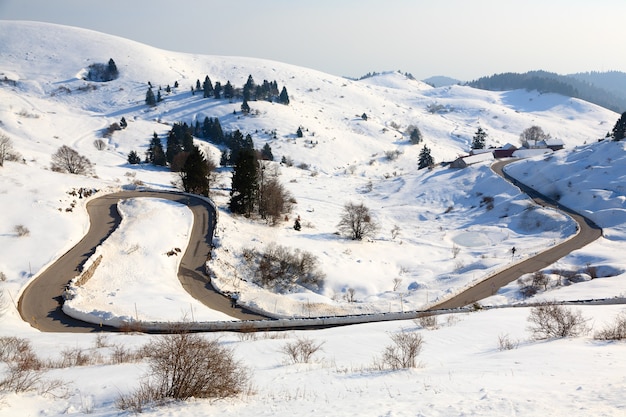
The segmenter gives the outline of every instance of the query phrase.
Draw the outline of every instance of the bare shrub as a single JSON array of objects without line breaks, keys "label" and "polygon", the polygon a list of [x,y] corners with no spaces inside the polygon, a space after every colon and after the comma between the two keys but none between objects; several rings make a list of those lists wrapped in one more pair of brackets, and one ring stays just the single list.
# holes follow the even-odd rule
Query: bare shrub
[{"label": "bare shrub", "polygon": [[247,323],[242,325],[238,334],[240,341],[252,340],[256,340],[257,338],[257,330],[253,323]]},{"label": "bare shrub", "polygon": [[456,258],[462,249],[456,244],[453,244],[452,249],[452,255],[453,259],[457,259]]},{"label": "bare shrub", "polygon": [[417,366],[416,360],[422,349],[423,341],[421,334],[414,332],[401,332],[390,335],[393,342],[393,344],[386,347],[383,353],[382,360],[382,364],[385,368],[395,370],[399,369],[414,368]]},{"label": "bare shrub", "polygon": [[155,337],[144,349],[149,353],[150,374],[137,390],[127,396],[121,395],[116,402],[120,409],[141,409],[146,403],[159,403],[167,399],[184,400],[190,398],[222,398],[237,395],[245,388],[249,379],[247,370],[235,360],[232,351],[220,345],[217,340],[207,340],[202,335],[183,331]]},{"label": "bare shrub", "polygon": [[279,182],[277,174],[264,174],[260,179],[258,193],[258,210],[261,218],[268,220],[271,225],[275,225],[279,223],[284,214],[290,212],[292,205],[291,203],[292,197],[288,190]]},{"label": "bare shrub", "polygon": [[34,390],[38,389],[42,387],[43,363],[35,354],[28,340],[11,336],[0,337],[0,360],[6,364],[8,369],[7,375],[4,379],[0,380],[0,391],[22,392]]},{"label": "bare shrub", "polygon": [[597,267],[593,266],[589,263],[587,263],[585,269],[585,271],[590,277],[592,279],[598,278],[598,274]]},{"label": "bare shrub", "polygon": [[401,230],[399,226],[397,225],[393,225],[395,226],[391,229],[391,233],[392,239],[396,239],[400,234]]},{"label": "bare shrub", "polygon": [[587,321],[579,310],[573,311],[555,303],[550,303],[546,302],[532,308],[529,316],[527,320],[530,324],[529,329],[534,339],[574,337],[588,333],[589,329],[586,325]]},{"label": "bare shrub", "polygon": [[[9,304],[6,298],[5,297],[4,288],[0,288],[0,317],[2,317],[7,310],[9,306]],[[2,281],[1,277],[0,275],[0,281]]]},{"label": "bare shrub", "polygon": [[0,134],[0,167],[4,166],[3,165],[5,160],[10,160],[9,156],[13,153],[13,145],[11,139],[7,136],[1,133]]},{"label": "bare shrub", "polygon": [[69,349],[64,349],[61,353],[62,358],[61,365],[63,368],[79,366],[84,366],[92,364],[92,358],[81,349],[79,348],[67,348]]},{"label": "bare shrub", "polygon": [[101,139],[95,139],[93,143],[95,148],[100,151],[106,149],[106,143]]},{"label": "bare shrub", "polygon": [[353,240],[361,240],[365,237],[368,237],[374,235],[378,229],[378,225],[373,219],[368,208],[363,203],[357,204],[350,202],[344,205],[344,211],[338,224],[338,228],[341,233],[348,236]]},{"label": "bare shrub", "polygon": [[4,379],[0,380],[0,391],[7,391],[16,393],[36,390],[41,386],[43,373],[40,369],[27,369],[21,368],[19,363],[12,362],[7,364],[8,366],[7,375]]},{"label": "bare shrub", "polygon": [[0,272],[0,282],[5,282],[7,279],[7,277],[5,273],[1,271]]},{"label": "bare shrub", "polygon": [[344,293],[344,298],[347,302],[352,303],[356,302],[356,290],[353,288],[347,288],[345,295]]},{"label": "bare shrub", "polygon": [[395,150],[391,150],[385,151],[385,156],[387,160],[391,161],[395,161],[401,154],[402,156],[402,151],[399,149],[393,149]]},{"label": "bare shrub", "polygon": [[122,129],[122,127],[116,122],[114,123],[113,123],[106,128],[102,134],[105,137],[111,137],[115,131],[118,131]]},{"label": "bare shrub", "polygon": [[400,286],[402,283],[402,278],[397,277],[393,279],[393,291],[397,291]]},{"label": "bare shrub", "polygon": [[299,338],[293,342],[288,342],[283,346],[281,350],[292,363],[309,363],[311,356],[321,349],[323,342],[317,343],[309,338]]},{"label": "bare shrub", "polygon": [[118,364],[127,363],[135,361],[138,356],[141,356],[136,354],[128,348],[122,345],[117,344],[112,346],[112,350],[110,355],[110,359],[113,364]]},{"label": "bare shrub", "polygon": [[520,286],[519,290],[520,294],[523,298],[528,298],[533,296],[537,294],[541,288],[546,290],[548,285],[549,281],[548,277],[541,271],[537,271],[532,275],[528,275],[520,277],[517,281],[518,285]]},{"label": "bare shrub", "polygon": [[549,282],[549,277],[541,271],[538,271],[533,274],[532,279],[532,285],[536,287],[542,287],[543,291],[547,290]]},{"label": "bare shrub", "polygon": [[7,362],[13,362],[18,363],[20,368],[27,369],[35,369],[37,370],[42,368],[42,362],[38,359],[31,346],[29,340],[12,336],[5,336],[0,338],[0,361]]},{"label": "bare shrub", "polygon": [[494,197],[490,196],[483,196],[480,203],[480,207],[485,207],[488,212],[494,208]]},{"label": "bare shrub", "polygon": [[106,335],[107,334],[99,333],[96,337],[94,341],[94,346],[97,348],[105,348],[110,346],[109,343],[108,336]]},{"label": "bare shrub", "polygon": [[518,347],[519,343],[519,342],[511,340],[508,334],[503,334],[498,336],[498,348],[500,351],[516,349]]},{"label": "bare shrub", "polygon": [[142,413],[145,405],[154,404],[158,405],[163,403],[164,399],[160,395],[156,387],[146,384],[141,384],[137,389],[130,394],[126,395],[120,394],[116,400],[116,407],[121,410],[129,410],[135,413]]},{"label": "bare shrub", "polygon": [[[251,259],[253,263],[258,262],[254,275],[255,282],[264,287],[272,289],[278,292],[287,291],[300,286],[316,291],[322,288],[324,284],[325,274],[319,270],[317,258],[309,252],[297,249],[293,251],[286,247],[272,243],[267,246],[262,254],[254,251]],[[250,257],[250,253],[243,255]]]},{"label": "bare shrub", "polygon": [[51,169],[56,172],[66,172],[71,174],[84,175],[88,175],[93,173],[93,164],[86,158],[73,149],[63,144],[52,156],[52,160]]},{"label": "bare shrub", "polygon": [[602,330],[599,331],[594,334],[594,339],[599,340],[622,340],[626,339],[626,313],[622,312],[616,317],[614,322],[605,326]]},{"label": "bare shrub", "polygon": [[14,228],[14,232],[16,233],[18,237],[21,237],[28,236],[30,233],[29,229],[23,225],[16,225]]},{"label": "bare shrub", "polygon": [[438,319],[436,315],[427,315],[419,317],[416,321],[416,324],[425,329],[427,329],[432,330],[437,328],[438,326]]}]

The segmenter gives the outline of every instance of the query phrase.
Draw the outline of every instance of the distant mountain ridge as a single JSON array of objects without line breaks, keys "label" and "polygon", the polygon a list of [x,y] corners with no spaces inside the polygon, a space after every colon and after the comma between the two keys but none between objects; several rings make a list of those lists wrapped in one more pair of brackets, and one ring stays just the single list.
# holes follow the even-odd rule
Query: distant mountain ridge
[{"label": "distant mountain ridge", "polygon": [[555,93],[584,100],[601,106],[619,113],[626,111],[626,73],[615,71],[601,73],[593,72],[564,75],[539,70],[522,73],[503,73],[482,77],[476,80],[466,83],[466,85],[476,88],[492,91],[504,91],[517,89],[536,90],[540,92],[546,92]]}]

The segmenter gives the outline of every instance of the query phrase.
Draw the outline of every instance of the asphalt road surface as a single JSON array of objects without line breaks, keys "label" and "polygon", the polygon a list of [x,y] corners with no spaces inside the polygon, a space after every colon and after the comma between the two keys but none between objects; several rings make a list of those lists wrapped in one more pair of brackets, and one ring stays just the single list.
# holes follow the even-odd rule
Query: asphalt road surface
[{"label": "asphalt road surface", "polygon": [[512,266],[452,297],[431,307],[429,310],[448,309],[459,308],[479,301],[496,293],[498,289],[516,280],[523,275],[536,272],[552,264],[570,253],[587,245],[602,236],[602,229],[589,220],[548,198],[525,186],[504,173],[502,168],[507,164],[515,161],[498,161],[491,166],[494,172],[513,183],[532,198],[537,204],[547,207],[553,207],[565,212],[575,220],[578,225],[578,232],[576,236],[560,244]]},{"label": "asphalt road surface", "polygon": [[62,292],[70,280],[75,277],[83,264],[119,225],[121,218],[117,210],[117,202],[122,199],[140,197],[151,197],[171,200],[187,205],[193,213],[194,221],[189,243],[181,261],[179,272],[179,278],[184,288],[194,297],[212,309],[223,312],[231,316],[235,319],[252,320],[265,318],[238,308],[232,308],[229,299],[214,291],[205,272],[205,263],[211,251],[212,238],[216,220],[213,207],[203,199],[177,193],[149,191],[130,191],[104,195],[91,200],[86,206],[91,222],[89,231],[82,240],[38,276],[23,292],[18,302],[18,309],[23,319],[39,330],[47,332],[70,332],[113,331],[118,330],[112,327],[93,325],[67,316],[62,310]]},{"label": "asphalt road surface", "polygon": [[[92,224],[87,234],[80,242],[44,271],[24,290],[17,306],[23,319],[39,330],[49,332],[71,332],[118,331],[114,328],[94,325],[76,320],[64,314],[61,308],[63,290],[70,280],[77,275],[81,266],[94,252],[97,246],[107,239],[119,224],[121,219],[117,209],[118,200],[126,198],[145,197],[162,198],[186,204],[194,213],[194,223],[188,246],[183,256],[179,270],[179,278],[184,288],[194,297],[210,308],[242,320],[258,320],[266,318],[238,308],[232,308],[229,299],[214,291],[205,272],[205,263],[211,251],[212,238],[216,220],[213,207],[203,199],[177,193],[149,191],[135,191],[110,194],[93,199],[86,206]],[[502,169],[509,161],[500,161],[492,165],[492,169],[531,196],[536,203],[544,206],[557,208],[568,213],[578,224],[578,232],[576,236],[533,257],[516,264],[507,269],[484,280],[456,295],[433,306],[429,310],[451,309],[463,307],[495,294],[498,289],[526,274],[538,271],[552,264],[571,252],[592,242],[602,235],[601,229],[591,221],[577,214],[507,176]]]}]

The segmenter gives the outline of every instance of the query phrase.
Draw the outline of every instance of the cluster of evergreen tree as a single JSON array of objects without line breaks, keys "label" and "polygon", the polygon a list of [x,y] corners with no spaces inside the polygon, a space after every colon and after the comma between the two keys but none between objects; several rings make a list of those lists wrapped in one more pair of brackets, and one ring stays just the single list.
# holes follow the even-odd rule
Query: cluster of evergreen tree
[{"label": "cluster of evergreen tree", "polygon": [[107,64],[97,63],[92,64],[88,67],[88,71],[85,77],[86,80],[96,82],[106,82],[111,81],[118,78],[119,72],[115,63],[111,57]]},{"label": "cluster of evergreen tree", "polygon": [[235,160],[232,179],[231,196],[229,203],[229,209],[234,213],[249,217],[254,213],[267,220],[272,224],[278,224],[283,214],[290,210],[291,202],[290,195],[278,180],[278,172],[272,166],[260,161],[264,151],[258,151],[248,146],[240,149]]},{"label": "cluster of evergreen tree", "polygon": [[229,99],[238,98],[242,99],[244,104],[250,101],[264,100],[271,102],[278,102],[285,105],[289,104],[289,95],[285,86],[279,92],[279,87],[276,81],[263,80],[263,83],[259,84],[255,83],[251,74],[241,89],[233,87],[229,79],[224,86],[217,80],[214,85],[207,74],[202,82],[198,79],[194,88],[192,88],[192,93],[194,93],[202,91],[204,98],[213,98],[218,99],[222,98]]},{"label": "cluster of evergreen tree", "polygon": [[[263,100],[271,102],[277,102],[288,106],[290,101],[286,86],[279,91],[278,83],[275,80],[271,82],[264,80],[262,84],[256,84],[251,74],[242,88],[234,88],[229,79],[224,86],[217,80],[214,84],[207,74],[202,83],[198,78],[195,85],[191,87],[191,91],[194,96],[196,92],[202,92],[204,98],[227,99],[231,100],[236,98],[244,100],[241,107],[242,112],[246,114],[250,112],[248,101],[252,101]],[[146,93],[145,103],[150,106],[155,106],[158,102],[162,101],[161,90],[160,86],[156,96],[152,89],[152,84],[149,82],[149,87]],[[169,93],[171,90],[169,84],[165,90]],[[174,87],[178,87],[178,82],[176,82]]]},{"label": "cluster of evergreen tree", "polygon": [[545,93],[549,92],[571,97],[578,97],[578,91],[570,84],[537,72],[529,72],[524,74],[510,73],[495,74],[491,76],[480,78],[467,84],[472,87],[488,90],[502,91],[518,89],[535,90]]},{"label": "cluster of evergreen tree", "polygon": [[626,97],[615,94],[580,77],[566,76],[544,71],[532,71],[525,73],[504,73],[480,78],[466,84],[472,87],[493,91],[502,91],[518,89],[534,90],[547,93],[555,93],[584,100],[617,112],[622,112],[626,107]]},{"label": "cluster of evergreen tree", "polygon": [[610,132],[610,136],[616,141],[619,141],[626,138],[626,112],[624,112],[620,117],[613,128],[611,134]]}]

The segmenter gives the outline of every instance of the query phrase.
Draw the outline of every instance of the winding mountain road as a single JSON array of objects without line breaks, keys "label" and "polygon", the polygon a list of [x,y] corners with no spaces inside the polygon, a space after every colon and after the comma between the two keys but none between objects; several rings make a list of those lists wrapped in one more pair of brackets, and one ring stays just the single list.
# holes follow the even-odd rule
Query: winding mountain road
[{"label": "winding mountain road", "polygon": [[[232,308],[228,299],[214,290],[205,271],[205,263],[211,251],[213,233],[216,222],[215,210],[211,204],[204,199],[180,193],[151,191],[128,191],[104,195],[93,199],[87,203],[87,209],[91,222],[90,229],[82,240],[44,271],[24,289],[18,303],[18,309],[23,319],[39,330],[47,332],[72,332],[119,331],[115,328],[95,325],[71,318],[62,311],[62,292],[69,281],[77,275],[80,268],[96,249],[119,225],[121,218],[117,210],[117,204],[120,199],[142,197],[162,198],[186,204],[194,214],[194,222],[188,246],[182,258],[179,270],[179,278],[184,288],[194,297],[210,308],[224,313],[241,320],[261,320],[267,318],[239,308]],[[592,222],[518,182],[503,171],[503,167],[512,161],[498,161],[491,166],[494,172],[516,185],[538,204],[567,212],[578,223],[578,232],[573,238],[512,266],[443,301],[431,306],[427,311],[458,308],[466,306],[492,295],[500,288],[528,273],[532,273],[552,264],[572,251],[581,248],[602,236],[602,230]],[[428,312],[415,312],[422,316]],[[302,320],[301,327],[308,327]],[[312,323],[310,327],[321,327]]]},{"label": "winding mountain road", "polygon": [[536,272],[554,263],[571,252],[587,245],[602,236],[602,229],[590,220],[567,208],[519,182],[504,172],[503,167],[515,160],[496,161],[492,166],[493,171],[510,182],[532,198],[536,204],[546,207],[556,208],[567,213],[577,224],[578,230],[576,236],[521,262],[517,263],[506,269],[484,280],[454,296],[429,308],[429,310],[449,309],[463,307],[495,294],[498,289],[514,281],[525,274]]},{"label": "winding mountain road", "polygon": [[93,199],[87,203],[87,209],[90,219],[90,228],[86,235],[71,249],[44,271],[25,288],[18,302],[18,309],[23,319],[39,330],[47,332],[85,332],[107,330],[115,332],[115,328],[95,325],[71,318],[62,311],[62,293],[69,281],[77,275],[81,265],[93,254],[96,249],[117,227],[121,220],[116,204],[122,199],[145,197],[166,199],[187,205],[195,216],[188,247],[183,255],[179,269],[179,278],[184,288],[199,301],[213,309],[229,315],[235,319],[252,320],[264,318],[239,308],[232,308],[228,299],[214,291],[205,272],[205,263],[211,251],[213,233],[216,221],[214,208],[204,199],[180,193],[151,191],[128,191],[104,195]]}]

